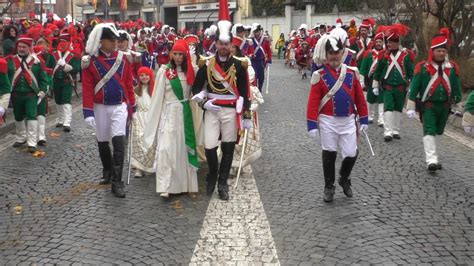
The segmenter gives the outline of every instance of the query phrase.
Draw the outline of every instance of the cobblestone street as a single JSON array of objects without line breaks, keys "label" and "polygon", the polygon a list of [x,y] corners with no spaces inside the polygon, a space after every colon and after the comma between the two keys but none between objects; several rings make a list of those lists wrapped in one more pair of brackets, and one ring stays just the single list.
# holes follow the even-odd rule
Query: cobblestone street
[{"label": "cobblestone street", "polygon": [[[337,185],[334,203],[324,203],[322,199],[323,182],[320,144],[306,134],[306,108],[310,80],[302,80],[296,71],[284,67],[282,60],[275,60],[271,71],[270,92],[259,110],[263,155],[242,177],[236,190],[231,189],[229,202],[220,201],[216,196],[209,198],[205,195],[205,169],[200,170],[199,179],[200,193],[177,195],[165,201],[155,193],[155,175],[133,180],[126,188],[127,196],[124,200],[113,197],[108,186],[98,185],[102,170],[93,133],[83,121],[81,106],[75,106],[71,134],[53,128],[54,121],[49,118],[48,143],[43,158],[34,158],[26,151],[13,148],[14,137],[10,134],[0,137],[0,265],[57,263],[61,264],[86,263],[99,265],[166,264],[310,265],[315,264],[419,264],[423,263],[458,264],[474,265],[474,175],[472,139],[465,137],[461,131],[450,129],[439,148],[443,170],[430,175],[425,168],[421,126],[417,120],[402,119],[401,141],[383,142],[383,129],[372,124],[368,130],[376,156],[372,157],[363,138],[359,139],[359,157],[352,175],[354,198],[346,198]],[[341,161],[338,157],[337,171]]]}]

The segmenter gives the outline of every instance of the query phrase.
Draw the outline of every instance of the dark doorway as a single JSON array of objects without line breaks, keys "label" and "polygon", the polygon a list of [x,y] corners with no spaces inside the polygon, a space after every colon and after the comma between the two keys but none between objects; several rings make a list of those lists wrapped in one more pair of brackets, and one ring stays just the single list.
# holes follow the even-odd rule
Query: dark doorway
[{"label": "dark doorway", "polygon": [[178,30],[177,24],[178,20],[178,11],[177,7],[171,7],[167,8],[164,8],[164,23]]}]

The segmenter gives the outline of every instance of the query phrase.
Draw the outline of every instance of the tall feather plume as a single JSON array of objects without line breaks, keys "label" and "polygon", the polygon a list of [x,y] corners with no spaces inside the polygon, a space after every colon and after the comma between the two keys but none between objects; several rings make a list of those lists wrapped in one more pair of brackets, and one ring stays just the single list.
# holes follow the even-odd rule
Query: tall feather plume
[{"label": "tall feather plume", "polygon": [[439,34],[445,36],[445,37],[448,41],[448,45],[449,47],[452,43],[451,33],[449,29],[450,28],[444,27],[446,28],[442,28],[439,30]]}]

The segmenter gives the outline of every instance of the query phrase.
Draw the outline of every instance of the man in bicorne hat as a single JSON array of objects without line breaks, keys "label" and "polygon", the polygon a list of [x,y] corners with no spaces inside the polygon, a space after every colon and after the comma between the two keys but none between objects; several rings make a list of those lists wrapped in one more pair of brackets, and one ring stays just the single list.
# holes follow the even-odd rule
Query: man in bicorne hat
[{"label": "man in bicorne hat", "polygon": [[332,203],[335,191],[334,183],[336,174],[335,165],[338,147],[340,148],[343,160],[340,170],[340,177],[338,182],[343,189],[344,194],[348,197],[353,197],[350,175],[356,161],[358,153],[357,146],[357,133],[356,116],[358,116],[361,131],[368,131],[368,121],[367,104],[359,80],[359,74],[357,68],[348,66],[342,62],[344,47],[342,40],[333,35],[323,35],[316,46],[313,60],[322,67],[313,73],[311,80],[311,88],[307,108],[307,127],[310,138],[321,138],[323,168],[325,184],[323,201]]},{"label": "man in bicorne hat", "polygon": [[[194,100],[199,102],[204,110],[204,137],[205,153],[209,170],[207,177],[207,195],[212,195],[218,182],[218,192],[220,200],[229,200],[228,179],[232,165],[234,150],[239,132],[238,123],[241,128],[250,129],[252,125],[250,109],[248,76],[247,71],[247,61],[242,61],[231,55],[231,45],[232,35],[230,31],[232,23],[226,18],[218,22],[218,28],[216,45],[217,49],[216,55],[205,58],[201,58],[195,82],[193,86]],[[222,158],[219,167],[217,151],[219,140],[221,141]],[[206,90],[202,90],[206,83]]]},{"label": "man in bicorne hat", "polygon": [[[86,123],[94,129],[98,143],[99,153],[103,167],[103,180],[101,184],[112,183],[112,192],[116,197],[125,198],[124,184],[122,180],[122,175],[125,152],[125,139],[128,114],[135,111],[135,96],[133,88],[132,66],[122,51],[117,51],[117,39],[119,35],[113,24],[105,23],[96,25],[90,35],[86,47],[87,56],[82,57],[83,79],[83,112]],[[113,152],[112,154],[109,144],[112,140]]]},{"label": "man in bicorne hat", "polygon": [[410,86],[409,95],[409,99],[407,103],[407,114],[410,119],[416,116],[416,106],[415,102],[420,95],[421,97],[421,115],[423,126],[423,143],[425,152],[428,171],[433,172],[443,169],[438,159],[437,146],[439,146],[450,112],[452,105],[460,102],[462,97],[459,66],[453,61],[448,60],[448,50],[450,43],[450,34],[449,29],[443,28],[438,35],[433,37],[431,44],[428,61],[422,61],[417,64],[415,68],[415,73]]}]

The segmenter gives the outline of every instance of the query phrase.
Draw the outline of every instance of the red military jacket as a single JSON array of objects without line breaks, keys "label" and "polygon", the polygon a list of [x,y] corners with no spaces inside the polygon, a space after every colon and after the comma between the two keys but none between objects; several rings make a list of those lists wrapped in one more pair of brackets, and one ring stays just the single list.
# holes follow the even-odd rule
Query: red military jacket
[{"label": "red military jacket", "polygon": [[[118,105],[125,102],[131,107],[135,107],[135,96],[133,88],[132,64],[122,52],[115,52],[108,56],[101,52],[100,51],[98,56],[84,57],[82,61],[83,65],[82,79],[83,83],[83,110],[84,118],[94,116],[94,104],[114,105]],[[113,66],[119,55],[122,55],[122,60],[117,71],[114,74],[102,87],[95,91],[96,84],[98,84],[107,73],[109,69]]]},{"label": "red military jacket", "polygon": [[307,122],[308,130],[318,129],[318,118],[320,114],[339,117],[345,117],[358,113],[360,124],[368,124],[368,110],[367,105],[359,79],[359,74],[357,68],[347,66],[346,74],[342,85],[338,91],[328,100],[326,104],[320,108],[324,97],[331,89],[340,77],[341,69],[336,70],[326,63],[322,68],[312,74],[311,87],[307,108]]}]

